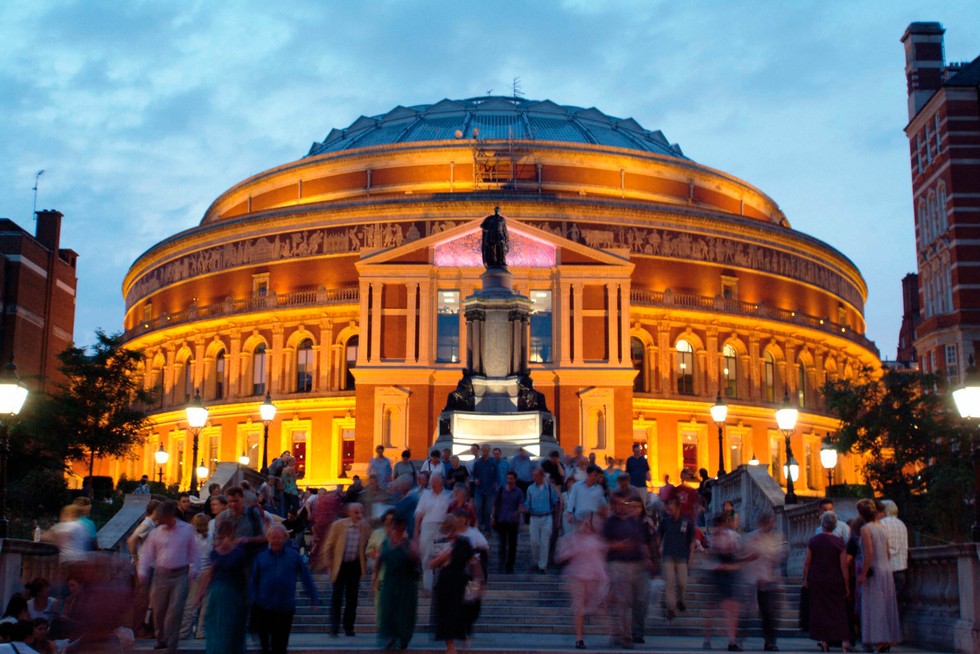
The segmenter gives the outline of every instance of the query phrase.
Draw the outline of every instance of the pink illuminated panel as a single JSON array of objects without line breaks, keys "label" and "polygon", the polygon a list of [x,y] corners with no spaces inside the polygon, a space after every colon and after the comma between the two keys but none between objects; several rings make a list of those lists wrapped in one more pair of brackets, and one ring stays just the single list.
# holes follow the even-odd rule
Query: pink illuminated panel
[{"label": "pink illuminated panel", "polygon": [[[510,244],[506,265],[513,267],[545,268],[556,266],[556,247],[548,242],[513,229],[509,230]],[[440,267],[482,267],[481,244],[481,231],[475,231],[435,245],[434,252],[434,264]]]}]

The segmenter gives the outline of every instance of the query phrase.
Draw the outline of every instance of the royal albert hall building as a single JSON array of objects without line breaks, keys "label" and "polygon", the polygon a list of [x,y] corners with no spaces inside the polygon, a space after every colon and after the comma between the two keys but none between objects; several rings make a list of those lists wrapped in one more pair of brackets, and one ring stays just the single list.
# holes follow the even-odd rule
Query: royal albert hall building
[{"label": "royal albert hall building", "polygon": [[[249,456],[249,466],[260,466],[264,426],[258,408],[269,393],[278,410],[269,428],[269,460],[288,448],[297,456],[305,485],[324,486],[362,471],[379,443],[394,461],[406,447],[419,459],[437,435],[439,415],[461,376],[467,342],[461,303],[481,284],[480,221],[498,206],[511,234],[508,261],[516,289],[534,301],[528,334],[532,378],[554,415],[560,445],[623,459],[638,442],[647,452],[655,482],[684,468],[718,470],[718,429],[709,412],[719,394],[729,407],[721,446],[727,471],[756,457],[781,481],[785,454],[773,413],[786,397],[801,410],[792,446],[800,467],[799,494],[820,494],[826,482],[819,455],[822,438],[838,424],[823,411],[817,390],[825,380],[880,364],[876,347],[864,335],[865,282],[855,265],[833,247],[794,230],[774,200],[745,181],[690,160],[660,132],[589,109],[518,98],[486,97],[393,109],[331,131],[306,156],[250,177],[219,195],[198,225],[154,245],[133,263],[123,283],[126,343],[144,354],[144,383],[159,390],[159,404],[152,409],[152,433],[137,459],[106,462],[107,475],[158,475],[153,454],[162,447],[171,455],[162,471],[165,481],[186,487],[195,468],[184,408],[198,390],[211,413],[198,441],[205,466]],[[855,480],[854,464],[844,457],[836,480]]]}]

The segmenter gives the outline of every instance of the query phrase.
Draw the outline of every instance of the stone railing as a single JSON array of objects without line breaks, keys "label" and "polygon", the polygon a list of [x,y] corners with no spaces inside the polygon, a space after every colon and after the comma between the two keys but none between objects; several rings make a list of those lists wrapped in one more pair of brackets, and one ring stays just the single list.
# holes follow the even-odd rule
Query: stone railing
[{"label": "stone railing", "polygon": [[689,295],[674,293],[669,289],[662,291],[656,291],[633,287],[631,291],[631,304],[636,306],[677,307],[712,313],[722,313],[743,316],[753,316],[801,326],[837,335],[852,341],[877,354],[878,350],[874,342],[846,326],[832,321],[827,317],[811,316],[798,311],[787,310],[761,303],[755,303],[723,298],[719,296],[714,297]]},{"label": "stone railing", "polygon": [[735,510],[739,516],[740,524],[743,530],[747,531],[752,529],[760,515],[767,512],[772,513],[776,507],[782,507],[784,500],[784,492],[769,474],[765,466],[757,466],[741,465],[734,471],[717,479],[712,486],[710,513],[709,518],[720,513],[724,502],[732,502]]},{"label": "stone railing", "polygon": [[344,304],[357,304],[359,300],[359,289],[355,287],[347,287],[336,289],[327,289],[322,286],[317,289],[278,294],[272,292],[267,295],[243,298],[226,298],[223,302],[200,306],[193,304],[186,310],[164,314],[150,320],[143,321],[125,332],[126,340],[157,330],[180,324],[201,320],[274,309],[302,308]]},{"label": "stone railing", "polygon": [[1,539],[0,544],[0,589],[2,601],[6,602],[14,593],[23,589],[24,584],[38,577],[44,577],[54,585],[58,584],[62,581],[60,576],[58,550],[53,545],[22,540],[10,539]]},{"label": "stone railing", "polygon": [[963,543],[943,546],[911,548],[909,552],[909,568],[907,574],[907,584],[901,598],[902,620],[906,640],[921,645],[926,645],[948,651],[973,654],[980,651],[980,545]]}]

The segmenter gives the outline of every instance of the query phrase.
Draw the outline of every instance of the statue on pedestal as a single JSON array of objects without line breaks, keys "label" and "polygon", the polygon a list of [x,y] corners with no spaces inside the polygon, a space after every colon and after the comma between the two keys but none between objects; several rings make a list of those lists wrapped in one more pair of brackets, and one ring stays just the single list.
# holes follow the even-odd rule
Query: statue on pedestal
[{"label": "statue on pedestal", "polygon": [[504,218],[499,213],[499,207],[495,207],[495,213],[485,218],[481,224],[482,232],[482,240],[481,247],[483,263],[486,268],[506,268],[506,256],[509,250],[509,238]]}]

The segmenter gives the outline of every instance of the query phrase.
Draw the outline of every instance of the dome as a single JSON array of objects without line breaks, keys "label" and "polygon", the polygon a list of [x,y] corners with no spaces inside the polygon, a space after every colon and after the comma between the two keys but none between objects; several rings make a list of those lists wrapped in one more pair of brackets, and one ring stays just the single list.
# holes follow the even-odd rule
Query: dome
[{"label": "dome", "polygon": [[399,106],[386,113],[371,117],[362,116],[347,128],[331,130],[323,142],[313,143],[308,156],[389,144],[469,139],[488,140],[529,140],[588,144],[635,150],[678,158],[686,159],[678,145],[669,143],[661,131],[649,131],[631,118],[623,119],[609,116],[596,109],[554,104],[551,100],[540,101],[514,97],[487,96],[462,100],[444,100],[432,105]]}]

